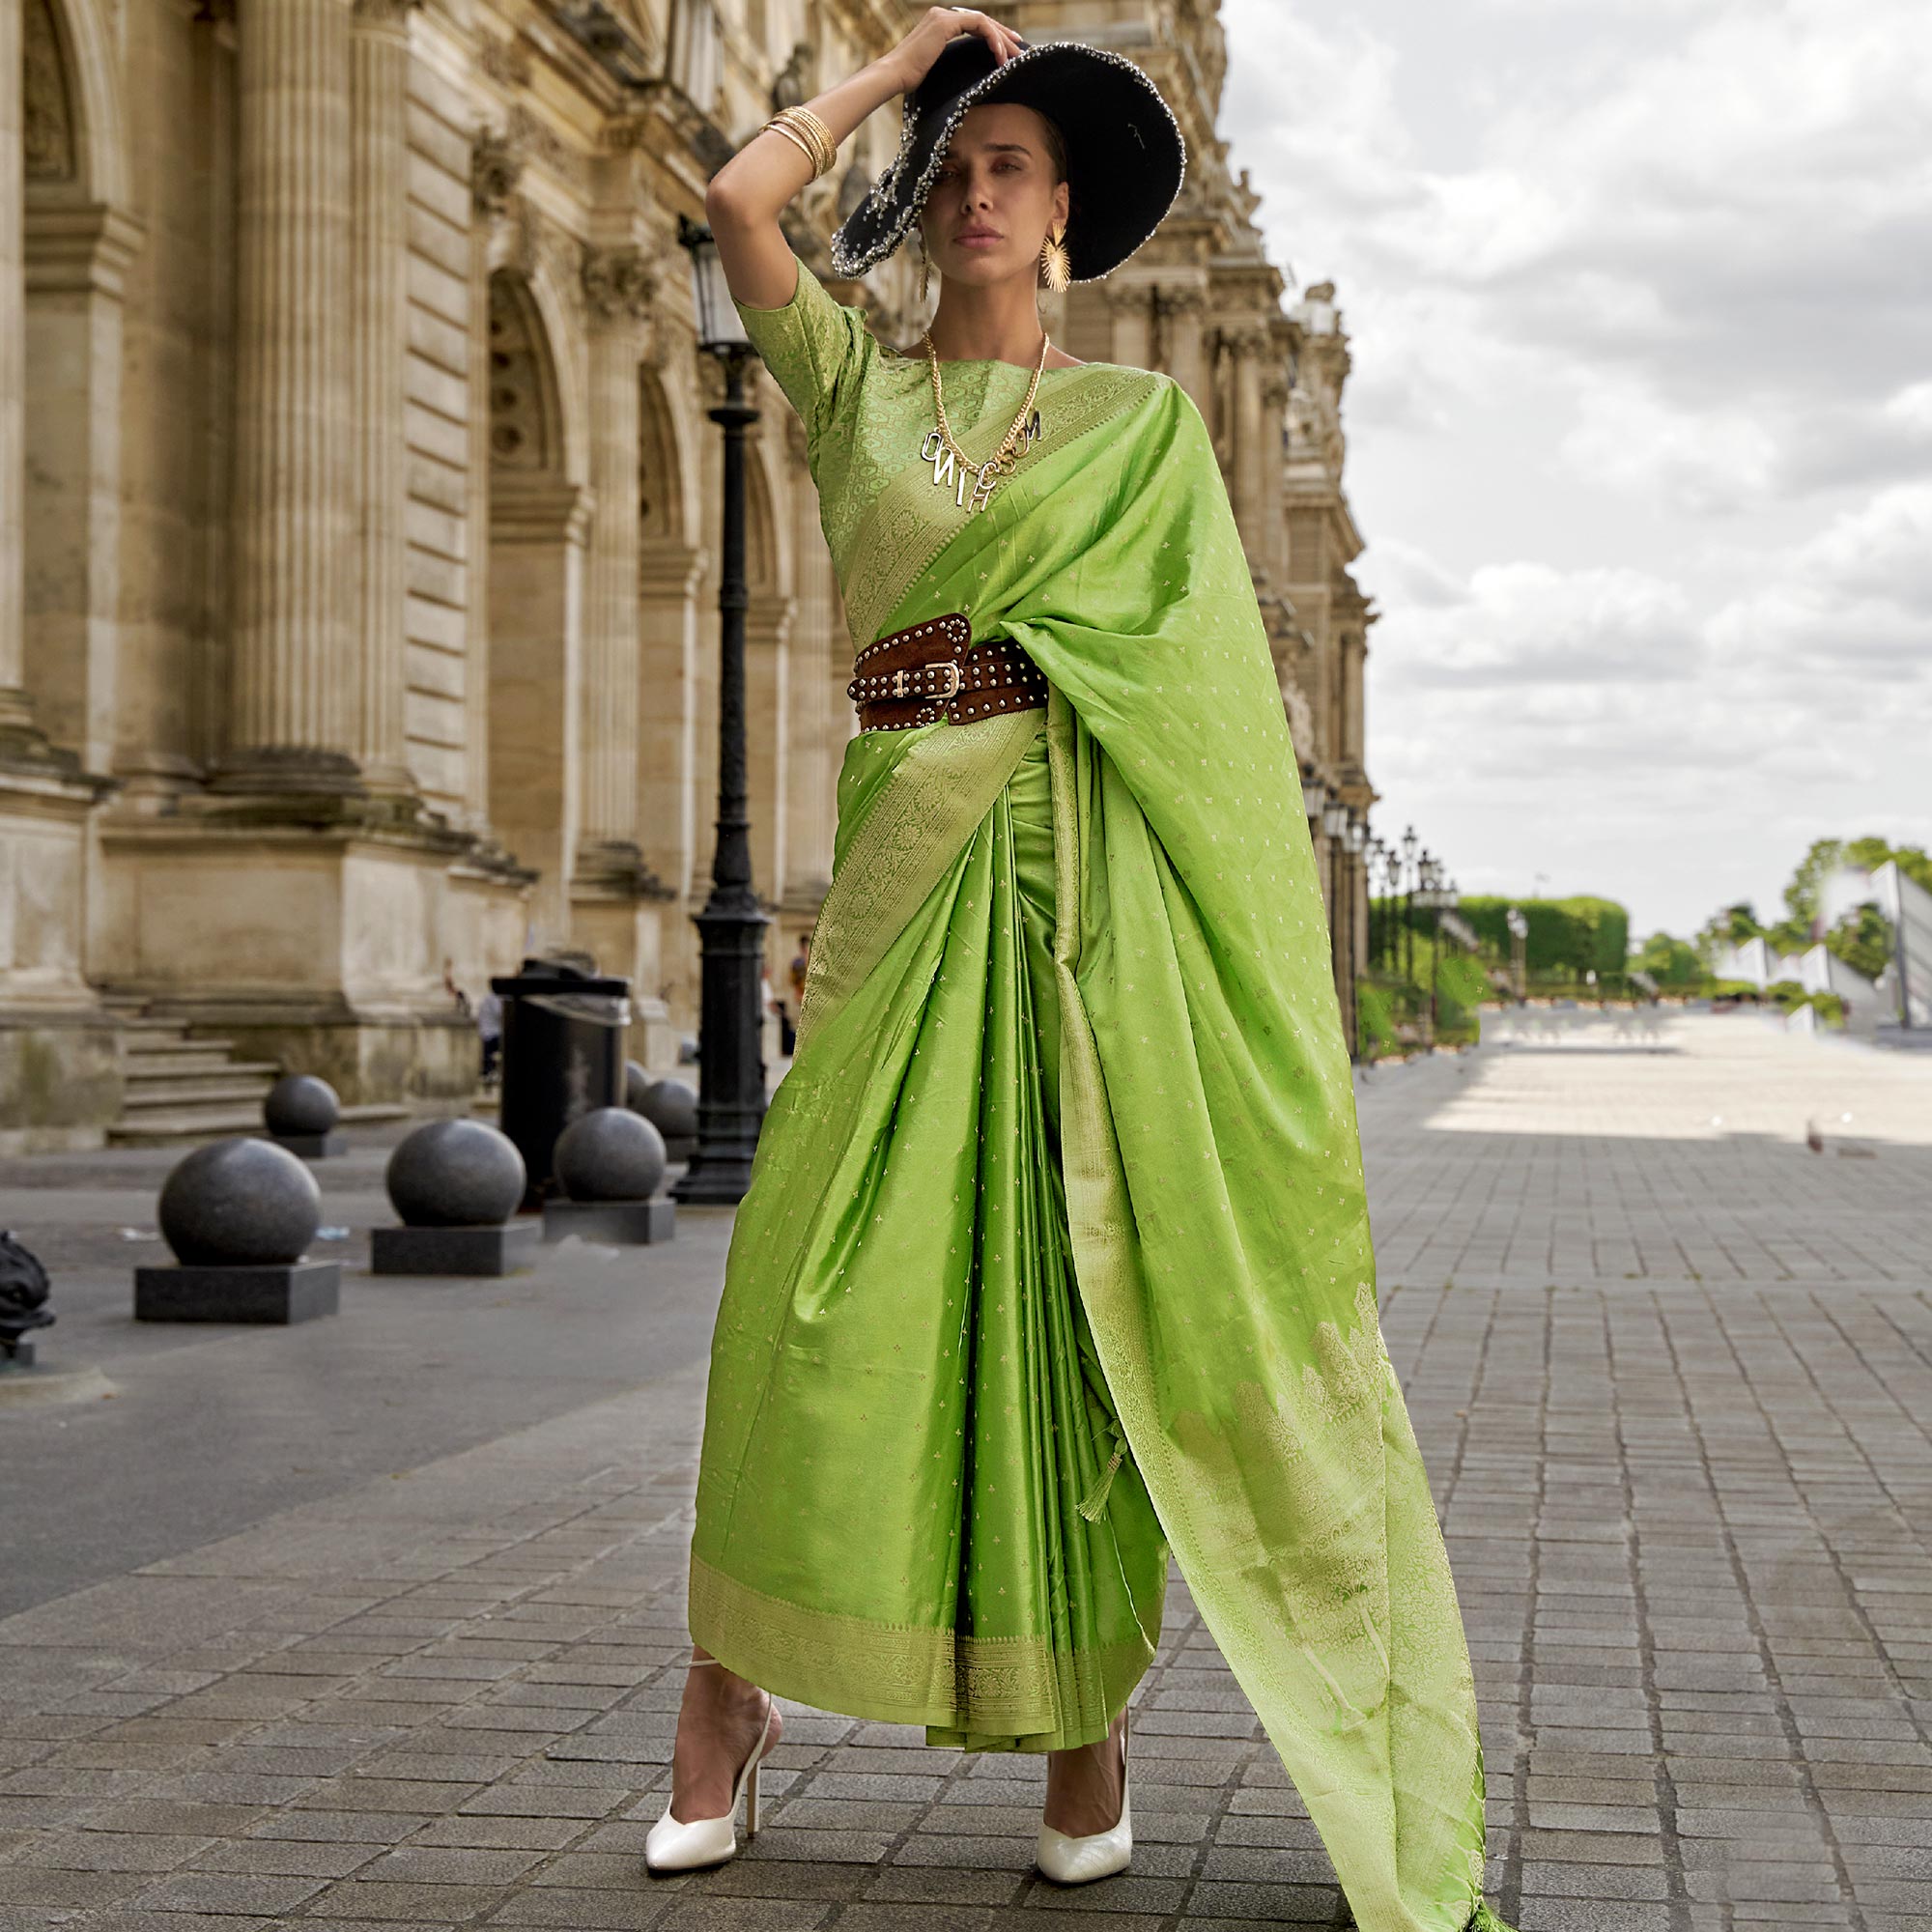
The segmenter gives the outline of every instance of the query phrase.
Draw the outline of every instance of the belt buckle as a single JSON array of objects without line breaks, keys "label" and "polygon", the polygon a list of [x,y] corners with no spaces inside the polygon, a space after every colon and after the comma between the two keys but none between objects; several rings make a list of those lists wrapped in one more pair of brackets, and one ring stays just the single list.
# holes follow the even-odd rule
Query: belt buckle
[{"label": "belt buckle", "polygon": [[906,680],[918,672],[941,668],[950,673],[950,684],[945,690],[932,696],[930,700],[944,705],[956,696],[962,687],[962,677],[957,661],[949,659],[896,670],[893,673],[892,692],[894,696],[900,697],[914,695],[907,688]]}]

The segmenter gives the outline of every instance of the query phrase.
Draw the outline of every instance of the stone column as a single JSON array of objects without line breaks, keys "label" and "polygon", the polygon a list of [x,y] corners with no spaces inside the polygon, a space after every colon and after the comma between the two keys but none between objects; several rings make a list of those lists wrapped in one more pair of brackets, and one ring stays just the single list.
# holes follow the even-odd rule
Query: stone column
[{"label": "stone column", "polygon": [[24,180],[24,122],[22,77],[22,12],[18,4],[0,5],[0,733],[32,726],[24,693],[23,605],[25,307],[23,240]]},{"label": "stone column", "polygon": [[581,872],[595,874],[636,867],[640,409],[639,381],[643,326],[654,289],[654,276],[637,246],[586,250],[582,272],[589,328],[590,484],[594,497],[584,581],[582,752]]},{"label": "stone column", "polygon": [[1267,339],[1264,328],[1245,326],[1233,331],[1231,338],[1235,361],[1235,470],[1232,493],[1234,510],[1252,571],[1259,573],[1265,569],[1267,537],[1264,521],[1263,441],[1264,414],[1262,373]]},{"label": "stone column", "polygon": [[490,500],[490,539],[494,554],[489,587],[488,765],[492,788],[487,803],[493,830],[519,863],[539,873],[529,907],[530,940],[538,949],[565,944],[571,936],[569,891],[572,864],[580,834],[573,781],[581,762],[582,681],[579,649],[583,546],[590,520],[588,492],[563,479],[539,474],[500,476]]},{"label": "stone column", "polygon": [[642,543],[639,569],[639,741],[638,824],[644,862],[676,895],[690,892],[696,877],[696,688],[701,675],[697,594],[706,554],[674,538],[658,538]]},{"label": "stone column", "polygon": [[1205,417],[1210,414],[1202,339],[1206,300],[1205,288],[1189,284],[1166,285],[1155,293],[1155,310],[1161,332],[1163,368],[1187,392]]},{"label": "stone column", "polygon": [[352,135],[354,417],[358,604],[356,608],[358,708],[354,744],[366,784],[392,791],[412,788],[405,743],[407,440],[405,428],[407,297],[407,177],[406,95],[409,53],[408,14],[417,0],[355,0],[351,84]]},{"label": "stone column", "polygon": [[1284,430],[1289,388],[1284,352],[1272,347],[1264,352],[1260,380],[1261,423],[1258,440],[1261,496],[1260,514],[1264,550],[1257,561],[1278,588],[1287,582],[1288,559]]},{"label": "stone column", "polygon": [[1124,366],[1147,367],[1151,357],[1151,291],[1144,285],[1131,283],[1116,285],[1111,282],[1101,285],[1112,322],[1112,344],[1110,359]]},{"label": "stone column", "polygon": [[233,668],[222,782],[232,789],[356,789],[357,691],[344,674],[354,600],[354,508],[350,331],[350,0],[252,0],[239,9],[240,142]]},{"label": "stone column", "polygon": [[492,695],[494,672],[491,565],[494,546],[491,262],[495,231],[507,217],[525,165],[521,148],[504,135],[486,128],[473,139],[470,157],[470,209],[467,321],[468,331],[469,420],[466,523],[468,538],[468,602],[465,615],[466,809],[471,828],[496,841],[505,838],[493,817],[496,781],[493,764],[496,722]]},{"label": "stone column", "polygon": [[1358,632],[1350,631],[1344,634],[1341,646],[1343,665],[1343,708],[1341,756],[1350,768],[1360,771],[1365,757],[1364,694],[1366,640]]},{"label": "stone column", "polygon": [[109,207],[49,200],[29,205],[26,225],[26,337],[31,375],[25,406],[27,461],[35,485],[24,506],[24,553],[34,564],[23,586],[24,678],[36,729],[93,773],[106,772],[112,763],[123,613],[120,595],[123,312],[126,274],[141,232],[126,214]]}]

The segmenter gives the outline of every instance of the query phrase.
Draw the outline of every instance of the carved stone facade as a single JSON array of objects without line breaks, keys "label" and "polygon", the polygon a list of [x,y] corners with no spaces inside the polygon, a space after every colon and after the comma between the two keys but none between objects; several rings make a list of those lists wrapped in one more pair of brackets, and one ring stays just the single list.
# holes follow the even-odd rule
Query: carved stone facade
[{"label": "carved stone facade", "polygon": [[[454,1103],[473,1083],[476,1040],[444,993],[445,968],[472,995],[529,952],[575,952],[634,981],[633,1055],[665,1069],[696,1018],[696,911],[708,886],[717,779],[718,370],[696,351],[678,216],[699,216],[707,175],[781,100],[807,97],[884,50],[912,15],[885,0],[25,0],[0,9],[0,1147],[97,1140],[119,1111],[123,1037],[140,1015],[184,1021],[335,1082],[350,1102]],[[1055,331],[1077,354],[1166,368],[1197,398],[1227,466],[1305,773],[1362,807],[1360,670],[1370,613],[1346,573],[1358,545],[1340,482],[1346,339],[1321,290],[1291,311],[1212,128],[1225,55],[1211,4],[1046,0],[1016,9],[1029,35],[1076,30],[1144,61],[1178,108],[1193,156],[1184,202],[1154,243],[1104,287],[1071,292]],[[794,418],[762,379],[748,468],[748,684],[756,886],[772,904],[776,986],[829,883],[837,771],[851,728],[843,626]],[[787,217],[795,246],[823,273],[830,228],[897,136],[888,110]],[[918,333],[913,268],[897,261],[840,298],[865,302],[891,341]]]}]

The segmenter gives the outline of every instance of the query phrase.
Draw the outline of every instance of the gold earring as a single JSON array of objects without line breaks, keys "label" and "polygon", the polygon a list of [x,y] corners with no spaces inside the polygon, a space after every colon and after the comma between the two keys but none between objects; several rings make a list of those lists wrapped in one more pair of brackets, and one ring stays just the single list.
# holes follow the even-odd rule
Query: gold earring
[{"label": "gold earring", "polygon": [[922,230],[919,235],[920,270],[918,290],[919,299],[923,302],[928,298],[929,287],[929,262]]},{"label": "gold earring", "polygon": [[1057,232],[1049,230],[1042,243],[1039,260],[1045,287],[1056,293],[1064,292],[1070,283],[1070,260],[1064,243],[1065,228],[1064,223]]}]

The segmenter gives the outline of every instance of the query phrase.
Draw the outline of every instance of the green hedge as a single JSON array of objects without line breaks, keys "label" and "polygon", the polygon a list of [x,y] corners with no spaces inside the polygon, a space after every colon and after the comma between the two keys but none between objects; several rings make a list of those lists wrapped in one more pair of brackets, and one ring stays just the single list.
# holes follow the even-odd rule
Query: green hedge
[{"label": "green hedge", "polygon": [[[1512,907],[1520,911],[1527,922],[1526,967],[1531,978],[1559,976],[1581,980],[1587,972],[1621,975],[1626,969],[1629,945],[1629,915],[1620,903],[1585,895],[1562,899],[1515,899],[1499,896],[1462,896],[1456,909],[1502,962],[1514,957],[1506,918]],[[1430,915],[1417,912],[1413,917],[1419,928]]]}]

